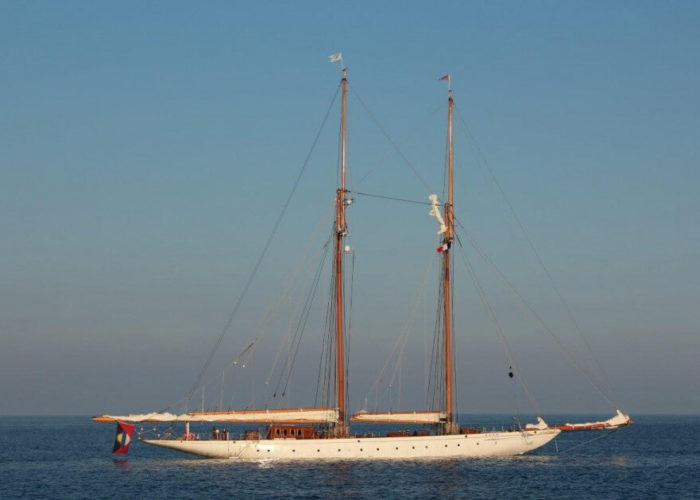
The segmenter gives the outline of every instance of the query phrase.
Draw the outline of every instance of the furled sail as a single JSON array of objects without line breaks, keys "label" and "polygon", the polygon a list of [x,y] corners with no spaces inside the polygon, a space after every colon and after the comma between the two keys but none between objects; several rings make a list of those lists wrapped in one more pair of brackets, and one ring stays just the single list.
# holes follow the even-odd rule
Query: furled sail
[{"label": "furled sail", "polygon": [[273,423],[277,422],[292,423],[332,423],[337,422],[339,417],[337,409],[327,408],[292,408],[288,409],[243,410],[227,411],[200,411],[184,414],[160,413],[134,414],[122,416],[104,415],[93,417],[93,421],[100,422],[122,421],[135,422],[247,422]]},{"label": "furled sail", "polygon": [[356,422],[394,423],[419,424],[438,424],[446,421],[447,416],[446,412],[434,411],[419,411],[397,412],[373,412],[361,411],[356,413],[352,416],[351,421]]},{"label": "furled sail", "polygon": [[[616,415],[609,419],[604,421],[589,422],[581,423],[566,423],[562,425],[558,425],[550,427],[564,431],[577,431],[586,430],[609,429],[618,429],[616,428],[627,426],[632,424],[632,420],[628,415],[617,409],[616,411]],[[538,418],[539,425],[533,425],[531,424],[525,427],[525,430],[541,430],[547,428],[545,423],[539,416]]]},{"label": "furled sail", "polygon": [[607,420],[603,421],[579,423],[568,423],[561,425],[555,427],[563,431],[592,430],[599,429],[615,429],[629,425],[632,423],[630,417],[622,412],[618,409],[615,416]]}]

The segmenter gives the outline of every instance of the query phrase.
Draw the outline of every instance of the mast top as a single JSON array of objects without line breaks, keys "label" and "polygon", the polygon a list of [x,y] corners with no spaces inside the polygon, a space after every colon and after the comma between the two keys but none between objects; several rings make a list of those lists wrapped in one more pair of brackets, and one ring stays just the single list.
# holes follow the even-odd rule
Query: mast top
[{"label": "mast top", "polygon": [[447,81],[448,85],[448,90],[450,98],[452,94],[451,80],[451,76],[449,73],[439,78],[440,81]]}]

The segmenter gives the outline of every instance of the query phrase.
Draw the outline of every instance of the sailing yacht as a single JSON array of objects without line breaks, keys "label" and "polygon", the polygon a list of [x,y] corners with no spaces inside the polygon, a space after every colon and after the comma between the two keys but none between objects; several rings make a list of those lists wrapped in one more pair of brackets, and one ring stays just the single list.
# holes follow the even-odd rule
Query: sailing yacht
[{"label": "sailing yacht", "polygon": [[[184,434],[170,439],[141,439],[147,444],[176,450],[204,457],[248,460],[275,459],[297,460],[454,458],[504,456],[523,454],[547,444],[566,428],[550,427],[540,416],[537,423],[507,431],[483,431],[459,427],[454,400],[453,303],[452,246],[455,236],[453,177],[453,98],[449,76],[441,78],[448,81],[447,106],[447,179],[446,200],[442,203],[433,194],[431,215],[435,216],[440,226],[441,281],[439,303],[442,328],[441,349],[441,407],[436,410],[393,412],[376,412],[360,411],[351,416],[347,412],[346,354],[344,264],[347,229],[346,209],[351,202],[350,193],[346,185],[347,102],[348,84],[346,70],[338,53],[330,58],[341,61],[341,95],[339,181],[335,195],[335,213],[333,233],[333,263],[332,282],[334,337],[333,347],[334,371],[331,383],[335,384],[335,402],[329,407],[218,411],[194,411],[182,414],[162,413],[117,416],[103,415],[92,418],[99,422],[153,422],[184,423]],[[253,423],[266,425],[265,432],[251,431],[235,437],[216,430],[204,439],[190,431],[190,423]],[[421,424],[432,430],[387,432],[383,435],[352,434],[350,422],[365,423],[388,423],[403,426]],[[616,420],[597,428],[623,426],[630,422],[629,417],[620,413]]]}]

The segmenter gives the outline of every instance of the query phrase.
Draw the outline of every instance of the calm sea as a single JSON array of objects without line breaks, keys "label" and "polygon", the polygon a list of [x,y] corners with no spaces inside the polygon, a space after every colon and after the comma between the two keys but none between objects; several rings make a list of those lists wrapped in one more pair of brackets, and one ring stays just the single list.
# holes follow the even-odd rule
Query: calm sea
[{"label": "calm sea", "polygon": [[[408,497],[413,498],[700,498],[700,416],[634,416],[635,426],[614,432],[567,433],[545,447],[529,455],[504,459],[474,459],[439,461],[372,462],[354,461],[289,463],[271,462],[242,463],[231,460],[200,459],[134,442],[127,457],[115,458],[111,453],[114,435],[114,425],[92,423],[88,417],[0,417],[0,498],[190,498],[287,497],[328,498],[339,497],[384,498]],[[461,422],[478,425],[489,420],[508,424],[507,417],[463,416]],[[550,419],[553,423],[591,418],[564,416]]]}]

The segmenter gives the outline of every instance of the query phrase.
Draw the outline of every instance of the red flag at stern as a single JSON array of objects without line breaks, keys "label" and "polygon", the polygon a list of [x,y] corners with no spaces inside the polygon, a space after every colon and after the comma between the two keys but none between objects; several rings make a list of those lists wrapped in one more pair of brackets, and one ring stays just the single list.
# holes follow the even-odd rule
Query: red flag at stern
[{"label": "red flag at stern", "polygon": [[113,453],[118,454],[124,454],[128,453],[128,450],[131,443],[134,425],[132,425],[117,421],[117,426],[114,446],[113,449]]}]

